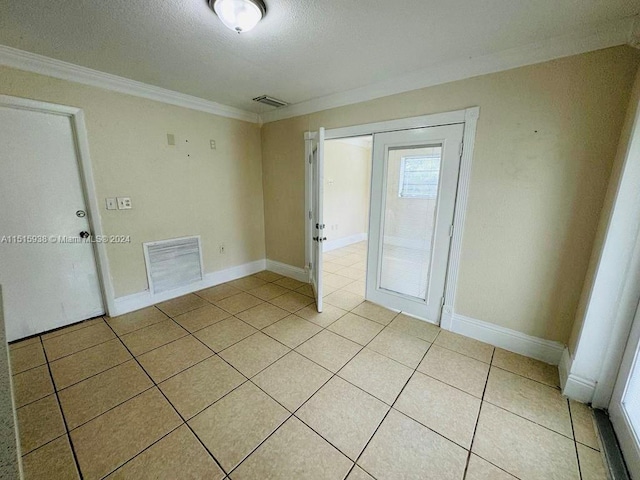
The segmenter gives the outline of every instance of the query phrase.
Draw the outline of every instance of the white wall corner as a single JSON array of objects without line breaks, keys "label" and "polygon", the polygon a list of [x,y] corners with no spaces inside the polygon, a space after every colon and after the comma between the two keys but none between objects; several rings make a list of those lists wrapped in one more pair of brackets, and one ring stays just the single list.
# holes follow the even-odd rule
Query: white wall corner
[{"label": "white wall corner", "polygon": [[204,280],[173,290],[154,295],[148,290],[125,296],[116,298],[114,302],[114,311],[109,311],[109,316],[115,316],[120,315],[151,306],[160,302],[164,301],[224,283],[256,273],[265,270],[266,266],[266,261],[263,259],[218,271],[205,274]]},{"label": "white wall corner", "polygon": [[559,372],[562,394],[569,398],[589,405],[593,400],[596,389],[597,382],[571,373],[573,361],[569,349],[565,346],[559,366]]},{"label": "white wall corner", "polygon": [[[557,366],[560,363],[564,347],[562,343],[547,340],[532,336],[510,329],[486,322],[454,313],[446,315],[442,314],[441,327],[451,331],[495,346],[513,352]],[[450,324],[450,328],[446,328],[445,321]]]},{"label": "white wall corner", "polygon": [[283,263],[268,259],[266,261],[266,269],[273,272],[286,276],[305,283],[309,283],[309,271],[305,268],[296,267]]}]

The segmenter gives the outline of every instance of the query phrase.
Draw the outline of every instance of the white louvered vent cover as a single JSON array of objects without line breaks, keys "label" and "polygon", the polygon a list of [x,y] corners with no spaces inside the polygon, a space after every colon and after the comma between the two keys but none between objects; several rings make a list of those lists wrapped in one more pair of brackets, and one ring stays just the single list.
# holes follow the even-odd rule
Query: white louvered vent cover
[{"label": "white louvered vent cover", "polygon": [[144,243],[143,245],[147,270],[150,291],[154,294],[168,291],[203,280],[200,241],[198,236],[167,240]]}]

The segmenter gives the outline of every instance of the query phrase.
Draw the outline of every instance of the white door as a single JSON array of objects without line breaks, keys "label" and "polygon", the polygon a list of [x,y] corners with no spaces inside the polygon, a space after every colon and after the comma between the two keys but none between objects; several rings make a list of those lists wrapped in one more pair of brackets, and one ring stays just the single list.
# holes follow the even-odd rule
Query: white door
[{"label": "white door", "polygon": [[323,241],[326,240],[324,233],[323,213],[324,141],[325,132],[324,128],[320,128],[316,134],[312,135],[309,161],[311,165],[311,248],[311,281],[316,299],[317,311],[322,313],[323,305],[322,269],[323,255]]},{"label": "white door", "polygon": [[640,308],[638,308],[635,317],[618,376],[608,411],[626,463],[632,478],[636,480],[640,479],[640,341]]},{"label": "white door", "polygon": [[367,273],[366,296],[368,300],[411,314],[437,324],[440,320],[452,230],[464,124],[451,125],[375,134],[373,145],[372,191]]},{"label": "white door", "polygon": [[0,222],[0,283],[2,287],[7,340],[11,341],[96,316],[104,313],[98,276],[92,243],[80,242],[80,232],[89,232],[88,216],[81,181],[74,133],[70,118],[66,116],[7,107],[0,107]]}]

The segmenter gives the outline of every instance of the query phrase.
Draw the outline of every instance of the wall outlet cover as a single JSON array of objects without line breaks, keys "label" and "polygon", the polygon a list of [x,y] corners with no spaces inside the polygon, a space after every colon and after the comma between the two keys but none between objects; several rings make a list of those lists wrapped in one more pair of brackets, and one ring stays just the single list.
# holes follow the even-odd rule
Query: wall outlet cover
[{"label": "wall outlet cover", "polygon": [[127,209],[131,209],[132,207],[131,201],[130,197],[117,197],[117,199],[118,209],[122,210]]},{"label": "wall outlet cover", "polygon": [[116,210],[118,207],[116,198],[106,198],[106,209],[109,210]]}]

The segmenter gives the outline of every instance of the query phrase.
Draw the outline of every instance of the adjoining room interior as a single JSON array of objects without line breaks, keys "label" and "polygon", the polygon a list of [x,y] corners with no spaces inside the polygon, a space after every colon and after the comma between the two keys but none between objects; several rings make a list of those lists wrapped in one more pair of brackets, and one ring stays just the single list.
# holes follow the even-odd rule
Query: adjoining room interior
[{"label": "adjoining room interior", "polygon": [[636,0],[528,2],[406,1],[400,9],[394,2],[285,2],[274,0],[202,0],[170,2],[59,2],[4,0],[0,7],[0,448],[0,479],[110,479],[319,480],[640,479],[640,2]]}]

